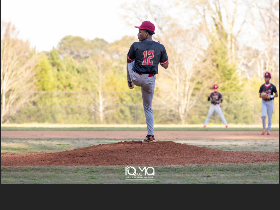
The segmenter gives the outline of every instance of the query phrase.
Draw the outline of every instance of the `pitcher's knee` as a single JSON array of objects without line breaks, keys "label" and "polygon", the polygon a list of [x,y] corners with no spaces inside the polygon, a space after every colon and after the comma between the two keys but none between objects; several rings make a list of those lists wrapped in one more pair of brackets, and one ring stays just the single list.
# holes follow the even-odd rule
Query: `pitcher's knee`
[{"label": "pitcher's knee", "polygon": [[264,116],[260,117],[264,120],[266,119],[266,116]]}]

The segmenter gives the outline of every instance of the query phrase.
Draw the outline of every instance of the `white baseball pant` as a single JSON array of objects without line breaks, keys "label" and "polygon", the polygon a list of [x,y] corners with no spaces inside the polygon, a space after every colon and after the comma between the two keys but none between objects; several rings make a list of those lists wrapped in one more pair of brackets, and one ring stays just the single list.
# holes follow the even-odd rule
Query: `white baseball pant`
[{"label": "white baseball pant", "polygon": [[[263,100],[262,101],[262,107],[261,105],[262,115],[263,129],[268,130],[266,131],[271,131],[272,122],[272,118],[274,105],[274,100],[267,101]],[[268,126],[266,129],[266,115],[268,115]]]},{"label": "white baseball pant", "polygon": [[222,112],[222,110],[219,104],[216,105],[212,104],[211,104],[209,109],[207,117],[205,121],[204,126],[206,126],[208,124],[210,119],[214,112],[216,112],[220,117],[223,123],[227,126],[227,122]]}]

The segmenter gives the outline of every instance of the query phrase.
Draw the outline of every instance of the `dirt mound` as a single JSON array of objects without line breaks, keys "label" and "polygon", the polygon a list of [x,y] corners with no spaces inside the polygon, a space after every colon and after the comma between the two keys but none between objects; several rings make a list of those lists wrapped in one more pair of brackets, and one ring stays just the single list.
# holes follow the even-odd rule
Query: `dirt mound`
[{"label": "dirt mound", "polygon": [[202,164],[233,163],[269,162],[279,162],[279,154],[273,153],[250,152],[232,151],[221,151],[208,148],[182,144],[169,141],[161,141],[154,143],[143,144],[141,141],[125,141],[112,144],[104,144],[83,148],[60,152],[51,153],[21,154],[1,154],[1,166],[32,166],[55,165],[73,166],[82,165],[125,165],[150,166],[173,165]]}]

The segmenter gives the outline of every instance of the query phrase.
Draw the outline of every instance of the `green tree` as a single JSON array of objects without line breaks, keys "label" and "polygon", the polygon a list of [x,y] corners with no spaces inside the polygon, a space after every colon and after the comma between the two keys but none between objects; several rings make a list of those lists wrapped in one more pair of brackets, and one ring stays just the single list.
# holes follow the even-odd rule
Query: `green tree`
[{"label": "green tree", "polygon": [[96,38],[92,40],[85,40],[84,38],[77,36],[64,36],[66,37],[62,38],[58,45],[58,50],[59,54],[65,57],[71,56],[76,59],[81,59],[88,58],[92,55],[96,53],[103,53],[108,49],[109,45],[110,44],[103,39],[97,38]]},{"label": "green tree", "polygon": [[63,69],[62,61],[60,57],[59,53],[57,49],[53,48],[50,52],[49,55],[48,60],[49,58],[49,61],[53,67],[54,67],[58,70],[56,71],[62,71]]},{"label": "green tree", "polygon": [[40,62],[36,67],[37,74],[36,75],[38,79],[36,86],[37,86],[38,91],[55,91],[57,86],[56,70],[52,68],[52,66],[47,57],[45,54],[42,54],[40,58]]},{"label": "green tree", "polygon": [[217,78],[216,81],[220,88],[220,91],[240,91],[242,90],[241,81],[238,76],[237,71],[237,63],[233,61],[230,61],[227,48],[223,42],[214,38],[212,38],[212,43],[209,47],[209,48],[213,48],[211,56],[212,63],[214,68],[214,73]]}]

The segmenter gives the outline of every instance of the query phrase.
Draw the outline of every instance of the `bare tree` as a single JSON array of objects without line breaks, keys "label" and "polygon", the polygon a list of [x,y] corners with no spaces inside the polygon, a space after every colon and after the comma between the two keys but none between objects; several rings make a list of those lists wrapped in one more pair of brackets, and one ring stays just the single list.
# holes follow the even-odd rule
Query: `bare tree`
[{"label": "bare tree", "polygon": [[154,23],[156,27],[156,29],[154,37],[157,38],[165,32],[172,27],[172,23],[173,23],[172,19],[168,13],[168,5],[172,5],[173,1],[169,2],[165,2],[166,6],[162,6],[162,4],[155,3],[154,1],[142,0],[140,0],[133,3],[134,4],[127,2],[122,4],[122,10],[123,8],[121,15],[128,25],[133,27],[136,24],[140,24],[144,21],[148,20]]},{"label": "bare tree", "polygon": [[[194,22],[198,22],[197,27],[205,36],[210,45],[213,41],[212,36],[221,41],[226,47],[227,49],[227,55],[230,63],[234,62],[238,62],[236,49],[239,37],[243,30],[246,23],[249,8],[245,5],[244,0],[182,0],[181,3],[185,6],[187,13],[194,13]],[[242,69],[238,68],[237,71],[239,75],[241,75]]]},{"label": "bare tree", "polygon": [[101,54],[97,56],[99,57],[92,57],[89,59],[88,68],[89,77],[92,78],[92,82],[93,82],[92,86],[93,90],[96,90],[94,92],[90,92],[89,98],[90,104],[94,104],[94,106],[91,106],[90,110],[97,113],[99,117],[100,122],[104,124],[105,117],[109,114],[113,112],[113,110],[109,108],[110,104],[114,103],[115,98],[111,96],[105,94],[106,90],[106,82],[108,78],[108,74],[105,73],[108,69],[107,61],[104,54]]},{"label": "bare tree", "polygon": [[10,22],[1,21],[1,123],[9,120],[5,118],[8,114],[13,114],[14,110],[9,113],[9,107],[18,107],[28,102],[31,98],[32,92],[26,92],[20,95],[16,92],[21,91],[29,91],[34,90],[35,86],[35,75],[36,73],[34,69],[37,63],[37,56],[34,49],[31,49],[28,41],[22,41],[17,38],[18,32],[13,24]]},{"label": "bare tree", "polygon": [[[141,1],[134,5],[125,4],[124,9],[124,14],[129,21],[128,24],[132,25],[131,21],[136,21],[140,23],[145,20],[151,20],[156,26],[156,31],[160,31],[154,40],[159,40],[166,48],[168,55],[170,64],[168,69],[160,72],[157,78],[156,86],[160,91],[171,93],[168,95],[162,95],[158,97],[155,97],[155,103],[165,104],[165,106],[174,110],[179,115],[180,121],[184,124],[187,115],[197,102],[201,100],[201,93],[208,89],[210,79],[213,83],[214,78],[211,74],[211,64],[209,67],[209,60],[207,60],[207,66],[203,61],[204,52],[205,48],[204,47],[207,43],[201,32],[195,28],[187,29],[178,24],[176,18],[172,18],[168,15],[166,15],[167,8],[161,5],[156,5],[151,1]],[[196,96],[194,93],[196,90]]]},{"label": "bare tree", "polygon": [[261,46],[259,50],[261,51],[260,56],[255,59],[258,65],[257,69],[259,77],[262,81],[264,72],[267,71],[271,72],[273,76],[272,81],[275,77],[279,79],[279,0],[247,0],[248,5],[250,5],[251,9],[251,15],[248,21],[253,27],[255,34],[257,34],[257,38],[254,40]]},{"label": "bare tree", "polygon": [[202,100],[203,93],[207,90],[210,85],[214,82],[216,78],[213,73],[214,69],[211,65],[210,60],[206,58],[207,56],[202,49],[203,41],[202,43],[203,38],[201,34],[195,30],[189,30],[181,29],[179,26],[172,29],[161,38],[165,44],[168,54],[170,65],[166,71],[161,71],[158,80],[157,85],[161,91],[168,92],[170,94],[156,99],[156,101],[165,103],[166,106],[178,113],[181,123],[185,123],[186,118],[190,111],[196,104]]}]

